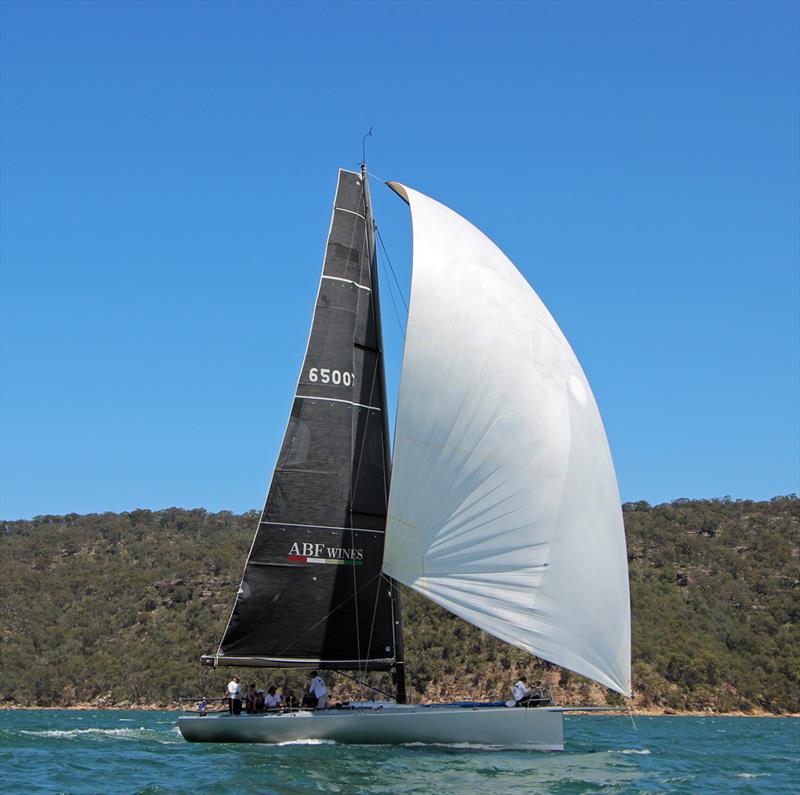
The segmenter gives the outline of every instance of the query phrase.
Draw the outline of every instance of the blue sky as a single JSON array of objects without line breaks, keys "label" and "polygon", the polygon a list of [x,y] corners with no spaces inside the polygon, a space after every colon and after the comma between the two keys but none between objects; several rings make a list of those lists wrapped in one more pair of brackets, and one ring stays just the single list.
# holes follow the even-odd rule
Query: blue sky
[{"label": "blue sky", "polygon": [[[399,180],[445,202],[487,232],[517,264],[552,311],[584,366],[603,414],[624,500],[666,501],[679,497],[765,498],[798,490],[800,318],[799,5],[791,2],[637,3],[21,3],[0,3],[1,380],[0,517],[11,519],[43,514],[176,506],[239,510],[261,507],[281,439],[305,344],[321,264],[337,168],[358,166],[362,135],[373,125],[367,160],[375,177]],[[410,278],[410,228],[405,205],[374,179],[376,216],[404,294]],[[402,341],[391,300],[383,299],[390,394],[396,393]]]}]

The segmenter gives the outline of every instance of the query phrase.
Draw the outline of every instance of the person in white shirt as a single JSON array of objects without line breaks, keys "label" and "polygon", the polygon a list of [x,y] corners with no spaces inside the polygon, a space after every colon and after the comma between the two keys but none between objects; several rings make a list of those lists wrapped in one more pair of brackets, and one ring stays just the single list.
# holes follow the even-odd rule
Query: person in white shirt
[{"label": "person in white shirt", "polygon": [[275,686],[268,687],[268,692],[265,698],[264,703],[267,710],[280,708],[281,704],[281,696],[277,694],[277,690]]},{"label": "person in white shirt", "polygon": [[226,696],[228,700],[229,712],[232,715],[240,715],[242,706],[240,681],[238,676],[233,676],[226,689]]},{"label": "person in white shirt", "polygon": [[319,676],[317,670],[311,671],[311,680],[307,687],[307,691],[313,695],[317,699],[316,708],[323,709],[327,708],[328,704],[328,692],[324,680]]},{"label": "person in white shirt", "polygon": [[526,702],[530,694],[530,692],[527,686],[527,681],[526,676],[522,675],[512,689],[513,698],[516,706],[521,706]]}]

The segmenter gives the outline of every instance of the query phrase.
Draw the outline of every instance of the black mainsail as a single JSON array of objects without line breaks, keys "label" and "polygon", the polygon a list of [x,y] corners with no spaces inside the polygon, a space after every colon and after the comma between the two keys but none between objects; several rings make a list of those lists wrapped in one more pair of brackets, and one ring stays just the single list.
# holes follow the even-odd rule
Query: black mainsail
[{"label": "black mainsail", "polygon": [[231,617],[216,655],[203,658],[213,665],[286,666],[355,669],[387,669],[396,664],[402,673],[402,638],[394,583],[381,574],[389,485],[388,431],[373,226],[365,168],[361,173],[340,170],[322,274],[309,339],[286,433]]}]

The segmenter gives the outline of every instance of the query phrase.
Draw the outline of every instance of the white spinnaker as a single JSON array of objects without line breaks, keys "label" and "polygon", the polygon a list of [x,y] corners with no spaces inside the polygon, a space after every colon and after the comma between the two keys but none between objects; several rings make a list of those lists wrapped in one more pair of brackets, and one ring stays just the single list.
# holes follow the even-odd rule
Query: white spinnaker
[{"label": "white spinnaker", "polygon": [[573,351],[543,303],[507,257],[485,235],[451,209],[412,189],[389,183],[410,205],[413,222],[413,270],[410,306],[398,405],[383,571],[480,628],[539,657],[586,676],[626,695],[630,693],[630,609],[625,539],[617,483],[604,429],[591,389]]}]

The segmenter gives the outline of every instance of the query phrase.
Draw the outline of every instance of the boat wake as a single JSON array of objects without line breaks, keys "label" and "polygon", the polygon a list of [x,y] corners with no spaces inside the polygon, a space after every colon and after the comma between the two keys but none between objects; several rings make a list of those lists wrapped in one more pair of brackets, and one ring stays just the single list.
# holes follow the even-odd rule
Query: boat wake
[{"label": "boat wake", "polygon": [[295,740],[291,740],[272,744],[280,747],[289,746],[307,746],[330,745],[336,745],[340,744],[333,740],[323,739],[299,739]]},{"label": "boat wake", "polygon": [[628,755],[650,755],[651,751],[647,749],[624,749],[620,750],[616,749],[610,749],[608,753],[614,753]]}]

